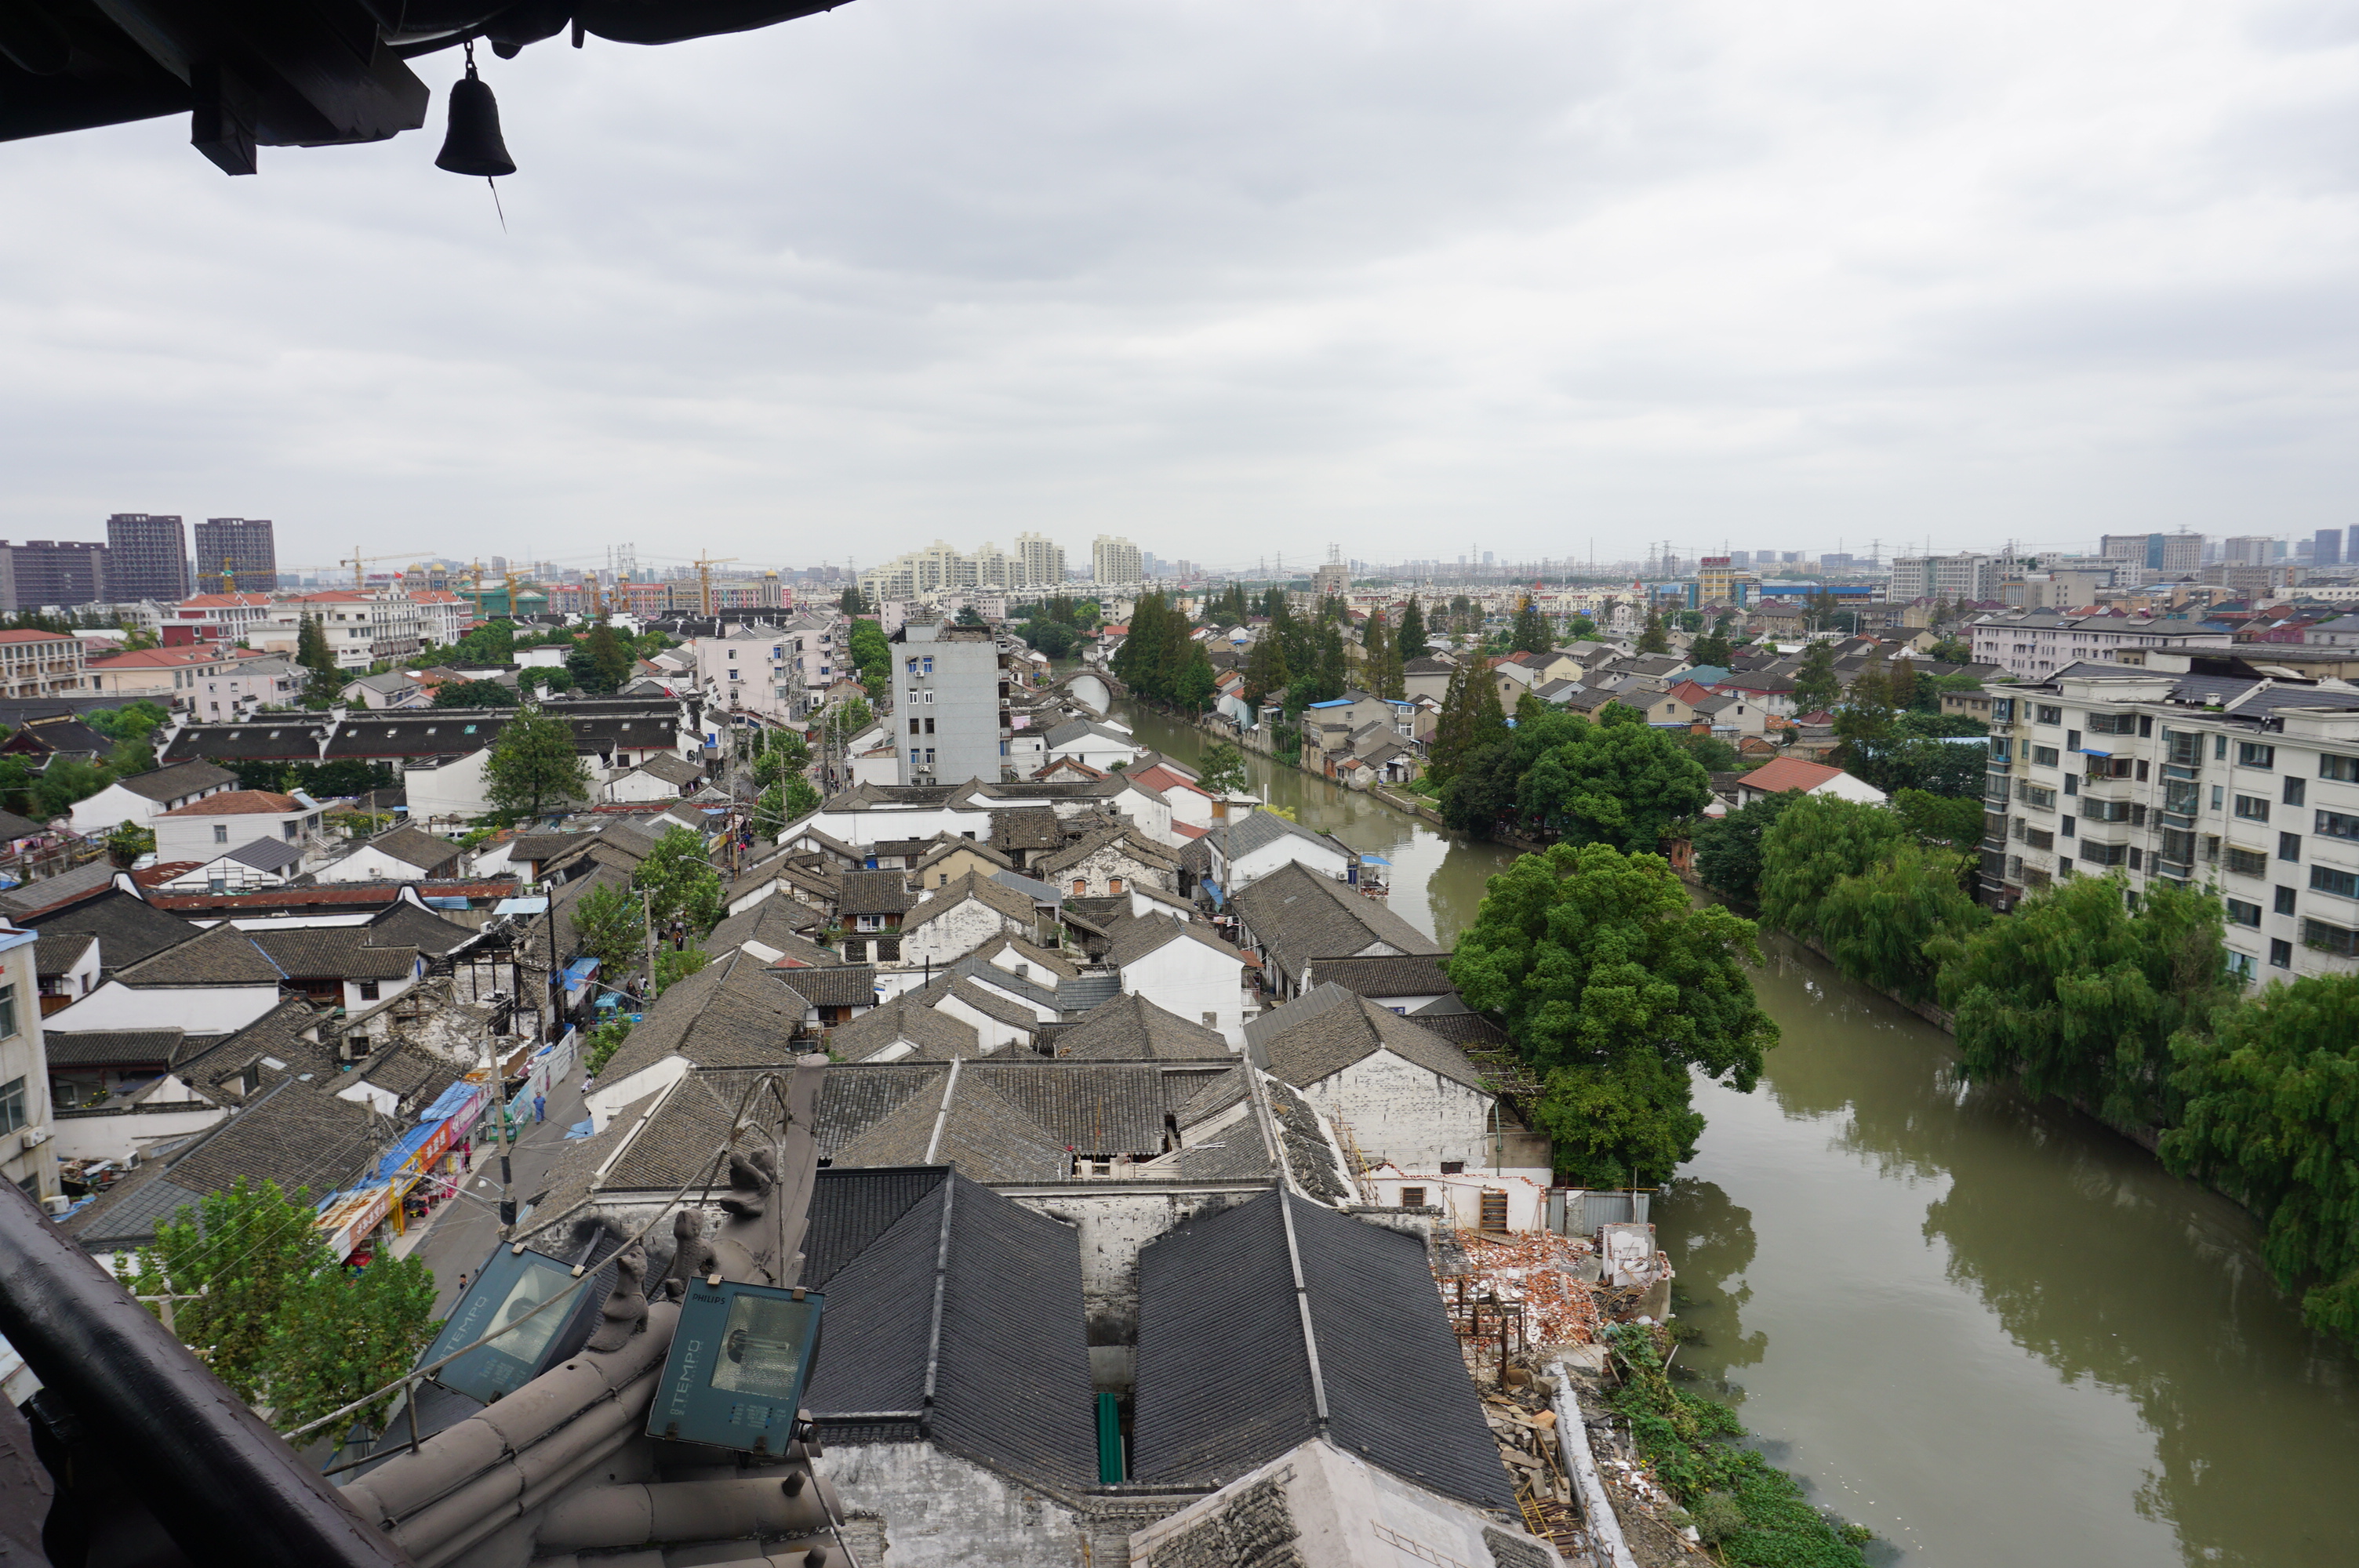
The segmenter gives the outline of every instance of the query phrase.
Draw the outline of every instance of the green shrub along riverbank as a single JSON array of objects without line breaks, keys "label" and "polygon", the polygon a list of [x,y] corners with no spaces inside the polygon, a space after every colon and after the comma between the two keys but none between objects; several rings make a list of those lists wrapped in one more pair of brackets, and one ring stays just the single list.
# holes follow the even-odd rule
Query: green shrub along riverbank
[{"label": "green shrub along riverbank", "polygon": [[1609,1401],[1613,1411],[1627,1422],[1639,1452],[1686,1513],[1688,1522],[1724,1563],[1747,1568],[1864,1568],[1864,1545],[1874,1537],[1868,1529],[1831,1517],[1809,1502],[1799,1483],[1738,1441],[1745,1434],[1734,1411],[1724,1404],[1679,1390],[1667,1373],[1656,1329],[1626,1324],[1607,1331],[1606,1341],[1623,1381]]},{"label": "green shrub along riverbank", "polygon": [[2158,1151],[2166,1169],[2209,1184],[2247,1207],[2263,1225],[2263,1255],[2282,1290],[2299,1292],[2305,1322],[2359,1344],[2359,975],[2309,977],[2251,988],[2230,968],[2223,903],[2215,890],[2155,881],[2135,892],[2122,876],[2077,876],[2034,893],[2006,915],[1975,904],[1964,891],[1971,868],[1942,817],[1821,797],[1779,796],[1700,827],[1695,835],[1695,869],[1706,886],[1759,909],[1762,924],[1820,944],[1844,975],[1908,1000],[1938,1003],[1951,1013],[1961,1071],[1973,1082],[2017,1080],[2028,1094],[2073,1103]]}]

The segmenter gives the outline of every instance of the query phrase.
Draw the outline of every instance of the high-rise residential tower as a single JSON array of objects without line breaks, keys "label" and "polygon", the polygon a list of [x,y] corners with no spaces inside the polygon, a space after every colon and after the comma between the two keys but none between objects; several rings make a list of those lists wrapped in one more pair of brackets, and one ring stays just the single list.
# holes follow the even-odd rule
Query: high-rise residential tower
[{"label": "high-rise residential tower", "polygon": [[277,587],[274,526],[270,519],[209,518],[193,525],[197,588],[200,592],[266,592]]},{"label": "high-rise residential tower", "polygon": [[2315,531],[2311,564],[2315,568],[2342,565],[2343,535],[2340,527]]},{"label": "high-rise residential tower", "polygon": [[107,570],[108,546],[94,542],[36,541],[15,545],[0,539],[0,609],[12,612],[33,611],[50,607],[68,609],[95,602],[106,602],[110,599]]},{"label": "high-rise residential tower", "polygon": [[122,514],[109,517],[107,579],[110,601],[122,602],[144,599],[164,603],[177,602],[189,593],[189,561],[181,516]]},{"label": "high-rise residential tower", "polygon": [[1014,552],[1018,565],[1019,587],[1062,587],[1066,579],[1065,553],[1062,546],[1034,532],[1016,535]]},{"label": "high-rise residential tower", "polygon": [[985,630],[917,620],[907,625],[895,647],[895,710],[888,719],[900,757],[897,780],[902,784],[959,784],[976,779],[995,783],[1001,780],[1007,743],[1003,738],[1005,689],[996,639]]},{"label": "high-rise residential tower", "polygon": [[1128,539],[1100,535],[1093,545],[1093,579],[1100,585],[1124,585],[1140,582],[1144,575],[1143,557],[1139,548]]}]

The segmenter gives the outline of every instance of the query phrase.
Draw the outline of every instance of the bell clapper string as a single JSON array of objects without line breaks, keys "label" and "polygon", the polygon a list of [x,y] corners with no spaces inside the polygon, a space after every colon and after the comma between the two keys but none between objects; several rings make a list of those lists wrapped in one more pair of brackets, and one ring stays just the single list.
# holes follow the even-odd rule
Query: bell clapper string
[{"label": "bell clapper string", "polygon": [[504,211],[497,194],[495,181],[487,176],[486,182],[494,197],[495,209],[504,234],[507,232],[506,227]]}]

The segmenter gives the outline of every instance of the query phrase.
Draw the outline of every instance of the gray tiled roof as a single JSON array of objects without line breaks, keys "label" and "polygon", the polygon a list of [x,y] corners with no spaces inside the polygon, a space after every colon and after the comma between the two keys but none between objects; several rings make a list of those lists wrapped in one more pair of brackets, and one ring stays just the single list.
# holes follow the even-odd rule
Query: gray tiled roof
[{"label": "gray tiled roof", "polygon": [[49,1066],[92,1067],[156,1064],[169,1065],[180,1054],[184,1035],[178,1027],[84,1031],[66,1031],[52,1027],[44,1030],[45,1056]]},{"label": "gray tiled roof", "polygon": [[1005,1024],[1028,1031],[1036,1029],[1040,1022],[1033,1011],[962,976],[953,974],[928,988],[926,993],[929,1006],[945,997],[955,997],[961,1003]]},{"label": "gray tiled roof", "polygon": [[323,926],[258,930],[248,934],[255,946],[290,979],[388,980],[406,979],[414,973],[419,954],[415,947],[371,945],[375,933],[367,926]]},{"label": "gray tiled roof", "polygon": [[111,886],[117,869],[104,856],[51,876],[38,879],[0,894],[0,908],[14,917],[26,916],[36,911],[46,911],[69,901],[82,898]]},{"label": "gray tiled roof", "polygon": [[747,940],[801,957],[807,962],[822,962],[813,954],[826,953],[825,962],[839,963],[841,958],[804,938],[801,934],[825,925],[825,916],[796,900],[773,894],[719,923],[705,942],[708,950],[716,952],[743,946]]},{"label": "gray tiled roof", "polygon": [[445,918],[400,898],[362,928],[374,946],[414,947],[429,957],[440,958],[478,938],[478,931]]},{"label": "gray tiled roof", "polygon": [[874,965],[839,965],[777,971],[813,1006],[870,1006],[875,1002],[876,971]]},{"label": "gray tiled roof", "polygon": [[1241,920],[1280,969],[1289,977],[1300,975],[1304,963],[1311,958],[1356,956],[1378,946],[1410,954],[1440,952],[1440,946],[1376,900],[1358,893],[1297,862],[1280,868],[1234,895],[1232,903]]},{"label": "gray tiled roof", "polygon": [[91,946],[97,938],[90,933],[63,930],[42,930],[38,935],[36,945],[36,968],[38,976],[44,979],[63,975],[82,959]]},{"label": "gray tiled roof", "polygon": [[[1091,1384],[1078,1243],[1069,1228],[954,1174],[915,1201],[857,1257],[835,1268],[826,1281],[831,1331],[806,1400],[833,1443],[912,1439],[916,1424],[832,1422],[831,1417],[920,1410],[931,1376],[934,1391],[925,1431],[933,1443],[1024,1482],[1060,1489],[1079,1489],[1093,1482],[1096,1465],[1088,1421]],[[1084,1419],[1043,1419],[1042,1411],[1082,1412]]]},{"label": "gray tiled roof", "polygon": [[[1273,1193],[1181,1227],[1148,1245],[1140,1255],[1140,1309],[1133,1472],[1138,1481],[1165,1485],[1221,1485],[1276,1458],[1319,1433],[1318,1392],[1322,1391],[1333,1442],[1419,1485],[1487,1508],[1512,1509],[1515,1498],[1418,1238],[1352,1218],[1288,1193]],[[1316,1355],[1318,1390],[1302,1316],[1307,1306]],[[1303,1291],[1297,1298],[1293,1258],[1299,1254]]]},{"label": "gray tiled roof", "polygon": [[145,987],[277,984],[288,977],[248,935],[224,921],[190,940],[115,971],[125,984]]},{"label": "gray tiled roof", "polygon": [[117,780],[125,790],[159,804],[224,786],[236,787],[237,774],[201,760],[174,763]]},{"label": "gray tiled roof", "polygon": [[1453,1081],[1479,1089],[1484,1087],[1481,1075],[1455,1044],[1337,985],[1323,983],[1295,1001],[1247,1022],[1248,1051],[1275,1076],[1299,1088],[1321,1081],[1382,1049]]},{"label": "gray tiled roof", "polygon": [[[613,1083],[676,1054],[696,1065],[714,1068],[782,1065],[792,1061],[800,1050],[789,1039],[807,1011],[806,1000],[779,978],[782,972],[766,968],[746,954],[733,951],[665,989],[601,1075]],[[834,974],[835,970],[800,970],[796,977]]]},{"label": "gray tiled roof", "polygon": [[1093,1009],[1074,1027],[1057,1035],[1056,1044],[1058,1056],[1103,1060],[1236,1060],[1236,1054],[1218,1032],[1181,1018],[1136,995],[1125,993]]},{"label": "gray tiled roof", "polygon": [[1311,971],[1318,983],[1335,983],[1362,996],[1438,996],[1456,989],[1440,966],[1446,954],[1422,954],[1353,957],[1315,957]]},{"label": "gray tiled roof", "polygon": [[20,920],[19,924],[42,932],[87,932],[100,938],[102,965],[111,973],[197,937],[199,928],[121,890],[109,886],[65,906]]},{"label": "gray tiled roof", "polygon": [[908,906],[904,924],[905,930],[915,930],[969,901],[979,903],[1025,929],[1030,929],[1036,917],[1033,900],[989,877],[969,872],[944,885],[925,891],[921,902]]},{"label": "gray tiled roof", "polygon": [[1125,822],[1099,827],[1080,836],[1057,851],[1040,857],[1031,863],[1032,869],[1049,877],[1108,848],[1116,849],[1141,867],[1168,873],[1179,868],[1175,851],[1149,841]]},{"label": "gray tiled roof", "polygon": [[940,1012],[911,997],[904,996],[877,1007],[851,1022],[835,1028],[828,1038],[830,1052],[842,1060],[859,1063],[903,1041],[915,1046],[914,1059],[941,1061],[973,1057],[982,1054],[977,1031],[971,1025]]},{"label": "gray tiled roof", "polygon": [[274,1180],[289,1196],[302,1189],[315,1200],[349,1184],[399,1135],[397,1126],[356,1102],[336,1099],[321,1080],[306,1083],[290,1076],[245,1108],[162,1157],[154,1181],[119,1185],[60,1224],[84,1249],[98,1252],[152,1240],[155,1224],[201,1195],[228,1188],[240,1175],[256,1183]]},{"label": "gray tiled roof", "polygon": [[913,902],[904,871],[897,870],[881,871],[847,871],[840,874],[839,911],[845,915],[899,914],[908,909]]},{"label": "gray tiled roof", "polygon": [[1106,959],[1119,967],[1135,963],[1177,940],[1192,940],[1223,956],[1242,962],[1242,954],[1205,927],[1159,914],[1133,918],[1114,928]]},{"label": "gray tiled roof", "polygon": [[1160,1070],[1151,1063],[1055,1061],[1033,1057],[1012,1060],[987,1057],[962,1068],[961,1095],[972,1085],[987,1085],[1003,1094],[1050,1135],[1058,1145],[1083,1153],[1153,1153],[1160,1151],[1165,1131],[1163,1079]]},{"label": "gray tiled roof", "polygon": [[268,872],[290,870],[300,865],[303,852],[296,846],[276,839],[259,838],[243,846],[230,850],[222,859],[232,860],[255,870]]},{"label": "gray tiled roof", "polygon": [[991,848],[1011,852],[1017,849],[1060,849],[1064,842],[1064,827],[1057,817],[1057,812],[1045,806],[1027,806],[1020,811],[994,811],[991,815]]},{"label": "gray tiled roof", "polygon": [[455,860],[461,851],[459,844],[403,824],[365,840],[366,846],[418,868],[423,872],[432,871]]}]

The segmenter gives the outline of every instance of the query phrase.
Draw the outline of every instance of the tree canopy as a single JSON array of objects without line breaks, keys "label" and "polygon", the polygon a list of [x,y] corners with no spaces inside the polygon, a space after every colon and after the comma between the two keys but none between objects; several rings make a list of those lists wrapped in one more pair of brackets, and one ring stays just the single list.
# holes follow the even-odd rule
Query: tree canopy
[{"label": "tree canopy", "polygon": [[632,650],[607,623],[601,622],[578,641],[566,658],[567,668],[582,690],[601,695],[614,693],[629,681],[636,660]]},{"label": "tree canopy", "polygon": [[2169,1125],[2177,1121],[2170,1042],[2179,1032],[2207,1022],[2214,1009],[2237,994],[2226,967],[2222,906],[2215,893],[2154,880],[2139,895],[2132,911],[2122,877],[2079,876],[2030,895],[2007,917],[1935,945],[1942,1003],[1953,1012],[1961,1062],[1969,1077],[1989,1081],[2018,1075],[2027,1093],[2072,1101],[2121,1126]]},{"label": "tree canopy", "polygon": [[1813,642],[1805,652],[1803,664],[1795,677],[1793,699],[1797,714],[1817,712],[1832,707],[1842,696],[1841,684],[1833,666],[1833,650],[1832,643]]},{"label": "tree canopy", "polygon": [[1250,781],[1245,756],[1238,747],[1226,741],[1216,741],[1206,748],[1199,759],[1200,783],[1206,791],[1214,794],[1245,792],[1249,787]]},{"label": "tree canopy", "polygon": [[1641,711],[1611,701],[1599,710],[1594,723],[1553,711],[1518,728],[1513,743],[1520,767],[1516,803],[1527,822],[1565,843],[1607,842],[1627,852],[1654,852],[1672,824],[1702,810],[1711,801],[1709,775],[1673,737],[1649,726]]},{"label": "tree canopy", "polygon": [[1505,741],[1508,731],[1495,681],[1489,666],[1478,658],[1467,658],[1455,666],[1429,746],[1429,773],[1445,784],[1458,770],[1464,759],[1476,751]]},{"label": "tree canopy", "polygon": [[1793,791],[1765,795],[1718,818],[1706,818],[1696,826],[1692,837],[1694,868],[1701,881],[1716,892],[1751,906],[1757,902],[1763,861],[1763,839],[1780,816],[1796,802],[1806,797]]},{"label": "tree canopy", "polygon": [[1804,938],[1819,936],[1821,907],[1838,880],[1864,873],[1901,840],[1904,825],[1885,808],[1827,795],[1805,795],[1782,811],[1762,838],[1759,901],[1763,923]]},{"label": "tree canopy", "polygon": [[891,685],[892,658],[890,645],[881,627],[873,620],[853,621],[849,636],[849,649],[860,680],[871,701],[879,700]]},{"label": "tree canopy", "polygon": [[1898,842],[1861,873],[1838,879],[1819,903],[1815,919],[1831,957],[1846,975],[1917,1004],[1933,1001],[1936,992],[1936,939],[1967,935],[1989,919],[1989,912],[1969,897],[1961,885],[1963,857],[1952,850]]},{"label": "tree canopy", "polygon": [[552,808],[588,798],[594,787],[587,766],[577,752],[571,725],[527,704],[506,721],[485,761],[487,793],[495,808],[510,816],[537,816]]},{"label": "tree canopy", "polygon": [[706,858],[702,838],[690,828],[676,827],[668,830],[633,873],[633,888],[650,896],[650,914],[659,927],[679,922],[700,936],[711,930],[723,917],[723,888],[717,872]]},{"label": "tree canopy", "polygon": [[1515,652],[1536,654],[1547,653],[1551,645],[1551,633],[1548,619],[1527,594],[1521,600],[1510,630],[1510,646]]},{"label": "tree canopy", "polygon": [[2305,1321],[2316,1328],[2359,1340],[2359,976],[2345,974],[2298,978],[2219,1016],[2215,1032],[2184,1029],[2172,1041],[2174,1088],[2184,1103],[2181,1124],[2161,1136],[2160,1153],[2169,1170],[2211,1181],[2248,1206],[2263,1225],[2262,1255],[2283,1289],[2309,1284],[2301,1299]]},{"label": "tree canopy", "polygon": [[597,882],[583,891],[573,902],[571,917],[576,952],[597,958],[608,984],[619,983],[619,978],[636,970],[646,946],[645,907],[634,892],[611,882]]},{"label": "tree canopy", "polygon": [[436,690],[432,705],[438,708],[516,707],[520,699],[516,691],[497,681],[473,680],[447,682]]},{"label": "tree canopy", "polygon": [[[287,1431],[333,1411],[406,1371],[440,1325],[430,1314],[436,1292],[431,1271],[421,1259],[381,1256],[355,1273],[329,1255],[304,1191],[290,1198],[270,1181],[255,1185],[240,1175],[232,1185],[158,1223],[154,1245],[138,1249],[124,1270],[125,1287],[134,1295],[176,1295],[173,1330],[242,1400],[268,1408],[274,1425]],[[390,1397],[354,1415],[355,1423],[380,1422]]]},{"label": "tree canopy", "polygon": [[1542,1079],[1537,1119],[1556,1141],[1558,1170],[1572,1184],[1595,1186],[1660,1183],[1692,1154],[1703,1120],[1690,1105],[1690,1069],[1751,1092],[1777,1027],[1756,1004],[1745,965],[1759,962],[1752,924],[1720,907],[1694,908],[1666,861],[1651,854],[1626,855],[1608,844],[1592,843],[1524,856],[1490,881],[1481,911],[1444,966],[1469,1006],[1501,1016],[1518,1054]]},{"label": "tree canopy", "polygon": [[1395,646],[1402,663],[1426,656],[1430,650],[1426,622],[1421,606],[1416,595],[1411,594],[1403,609]]}]

